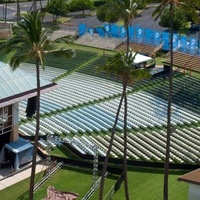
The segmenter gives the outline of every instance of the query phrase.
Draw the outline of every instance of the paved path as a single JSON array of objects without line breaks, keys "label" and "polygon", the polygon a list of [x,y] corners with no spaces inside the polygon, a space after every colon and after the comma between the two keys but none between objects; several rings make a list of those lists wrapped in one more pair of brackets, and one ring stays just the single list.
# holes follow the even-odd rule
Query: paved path
[{"label": "paved path", "polygon": [[[8,177],[9,178],[6,178],[2,180],[0,180],[0,190],[2,190],[9,186],[10,186],[25,179],[30,177],[31,173],[31,167],[30,167],[22,171],[20,171],[20,172]],[[36,169],[36,174],[40,172],[45,170],[46,169],[46,165],[45,167],[41,162],[41,164],[37,164]],[[11,169],[10,172],[11,174]]]}]

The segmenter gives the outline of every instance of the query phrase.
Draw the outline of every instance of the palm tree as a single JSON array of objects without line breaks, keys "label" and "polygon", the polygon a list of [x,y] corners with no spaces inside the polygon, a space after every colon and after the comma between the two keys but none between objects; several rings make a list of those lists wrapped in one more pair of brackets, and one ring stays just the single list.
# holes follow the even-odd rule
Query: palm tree
[{"label": "palm tree", "polygon": [[[125,31],[126,29],[126,33],[127,41],[126,39],[127,45],[127,53],[129,50],[129,40],[130,42],[129,35],[129,26],[131,22],[131,21],[135,16],[138,8],[138,4],[137,1],[133,0],[107,0],[107,2],[101,6],[99,11],[105,14],[105,19],[110,22],[115,21],[116,21],[116,17],[123,20]],[[143,1],[140,1],[140,3],[141,5]]]},{"label": "palm tree", "polygon": [[[130,42],[129,35],[129,26],[137,11],[138,5],[135,0],[108,0],[105,4],[100,7],[98,15],[103,15],[103,18],[109,22],[115,21],[118,19],[122,19],[124,23],[124,27],[126,31],[126,38],[127,36],[126,45],[127,46],[126,53],[126,57],[122,56],[121,52],[121,57],[117,54],[113,57],[113,61],[109,62],[106,66],[112,65],[110,64],[115,62],[116,66],[120,63],[120,59],[124,58],[125,63],[129,57],[129,53],[131,55],[133,54],[130,52],[129,43]],[[123,92],[121,98],[116,115],[115,121],[112,129],[111,138],[109,146],[106,157],[105,157],[103,169],[99,195],[99,199],[101,200],[103,197],[104,178],[106,171],[107,166],[109,157],[113,142],[115,132],[118,118],[123,100],[124,98],[125,103],[124,110],[125,108],[124,117],[124,170],[125,168],[124,179],[125,189],[126,199],[129,199],[128,185],[127,172],[127,165],[126,154],[127,148],[126,143],[127,127],[126,125],[127,109],[126,88],[129,81],[127,82],[126,78],[124,76],[123,83]],[[140,5],[142,2],[144,1],[140,1]],[[132,57],[134,60],[133,55]]]},{"label": "palm tree", "polygon": [[153,16],[155,17],[155,21],[156,20],[161,16],[164,11],[164,10],[169,8],[170,12],[170,20],[171,18],[170,25],[170,58],[169,77],[169,93],[168,100],[167,119],[167,132],[166,151],[165,156],[164,175],[163,195],[163,199],[165,200],[168,200],[168,181],[169,167],[170,147],[170,137],[173,128],[171,124],[171,116],[172,112],[171,107],[172,103],[173,91],[173,21],[174,11],[174,7],[179,6],[187,12],[190,10],[190,6],[189,8],[186,3],[187,0],[185,0],[185,2],[178,0],[162,0],[162,1],[156,8],[152,15]]},{"label": "palm tree", "polygon": [[19,0],[17,0],[17,21],[21,20],[20,19],[20,5]]},{"label": "palm tree", "polygon": [[134,62],[135,57],[137,53],[135,53],[131,51],[127,53],[121,52],[117,52],[114,56],[109,58],[105,65],[101,66],[99,66],[97,70],[104,71],[109,74],[113,74],[121,80],[122,82],[123,89],[121,97],[117,111],[114,124],[112,129],[110,142],[106,156],[104,162],[101,181],[100,189],[99,194],[99,200],[103,200],[103,192],[105,175],[111,151],[117,124],[118,119],[123,100],[124,100],[124,184],[126,199],[129,200],[128,182],[127,171],[127,98],[126,91],[128,84],[135,82],[141,79],[143,79],[149,77],[149,74],[147,70],[143,68],[138,68],[133,64]]},{"label": "palm tree", "polygon": [[1,48],[3,53],[8,56],[11,68],[14,70],[19,67],[20,62],[25,62],[30,59],[34,59],[36,66],[37,88],[37,97],[36,126],[36,130],[34,142],[34,148],[32,164],[32,169],[31,174],[29,196],[29,200],[33,200],[34,184],[35,173],[36,163],[36,158],[37,154],[38,142],[40,123],[40,64],[44,70],[45,55],[50,53],[58,55],[63,55],[67,57],[71,57],[75,55],[73,50],[69,49],[61,49],[63,48],[57,49],[55,42],[49,40],[48,35],[48,31],[42,27],[42,21],[45,15],[40,12],[34,12],[28,13],[22,15],[23,22],[17,22],[13,27],[13,37],[6,41]]}]

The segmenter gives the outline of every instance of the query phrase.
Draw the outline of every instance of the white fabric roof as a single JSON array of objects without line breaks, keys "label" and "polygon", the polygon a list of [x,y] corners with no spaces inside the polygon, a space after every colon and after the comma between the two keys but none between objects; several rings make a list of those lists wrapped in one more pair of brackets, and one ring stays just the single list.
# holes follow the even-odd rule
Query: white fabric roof
[{"label": "white fabric roof", "polygon": [[[134,64],[137,64],[145,62],[150,60],[154,60],[152,59],[154,58],[147,56],[137,53],[134,60]],[[135,54],[136,53],[133,53],[133,57]]]}]

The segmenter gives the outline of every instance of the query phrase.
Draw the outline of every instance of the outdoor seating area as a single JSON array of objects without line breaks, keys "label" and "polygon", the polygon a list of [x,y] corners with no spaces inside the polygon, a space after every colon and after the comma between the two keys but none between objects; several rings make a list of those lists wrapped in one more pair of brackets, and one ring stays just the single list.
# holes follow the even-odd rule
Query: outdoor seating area
[{"label": "outdoor seating area", "polygon": [[[159,162],[164,161],[165,151],[166,131],[150,131],[143,132],[139,132],[135,133],[129,132],[127,142],[128,140],[128,149],[127,153],[128,155],[128,159],[134,160],[153,161]],[[198,156],[200,148],[199,142],[196,138],[200,136],[200,126],[197,130],[193,128],[183,129],[176,129],[171,138],[171,147],[170,162],[177,163],[188,163],[192,164],[200,161]],[[89,136],[85,135],[80,136],[75,136],[72,138],[67,137],[65,141],[75,147],[80,153],[94,155],[94,144],[98,147],[98,151],[100,155],[105,155],[106,150],[109,144],[110,136],[108,135],[91,135]],[[123,135],[118,133],[114,137],[113,147],[111,152],[111,156],[115,158],[123,157]],[[87,145],[92,143],[93,145]],[[87,146],[85,143],[86,140]]]},{"label": "outdoor seating area", "polygon": [[[130,42],[136,43],[144,45],[158,46],[162,44],[161,50],[169,51],[169,46],[170,48],[169,41],[170,36],[169,32],[164,31],[160,31],[149,28],[142,27],[138,24],[133,26],[131,25],[129,26],[128,35],[129,33]],[[88,36],[93,37],[94,33],[97,32],[98,36],[101,38],[110,38],[111,40],[114,38],[120,39],[126,41],[126,31],[124,27],[119,25],[110,23],[111,24],[105,23],[102,26],[95,28],[88,27],[86,24],[79,24],[78,29],[78,33],[80,38],[85,36],[86,35],[90,35]],[[193,55],[199,55],[200,51],[198,49],[198,39],[194,37],[181,35],[174,33],[173,36],[173,49]]]},{"label": "outdoor seating area", "polygon": [[[82,2],[70,0],[57,2],[50,1],[30,2],[3,2],[1,8],[3,17],[0,26],[1,51],[0,60],[0,65],[3,71],[0,75],[1,80],[0,109],[0,184],[1,196],[10,199],[81,200],[98,199],[132,199],[133,195],[137,199],[165,199],[171,198],[176,200],[188,198],[193,200],[190,194],[191,188],[177,183],[177,176],[200,166],[200,33],[200,23],[197,29],[200,8],[197,0],[187,5],[191,8],[184,10],[186,3],[180,6],[181,11],[174,9],[177,2],[146,2],[123,0],[116,1],[92,0]],[[196,191],[193,187],[194,193],[199,193],[200,185]],[[178,15],[182,15],[181,21]]]},{"label": "outdoor seating area", "polygon": [[[199,119],[195,117],[199,116],[200,112],[199,106],[200,104],[200,100],[198,96],[195,94],[199,94],[200,86],[200,82],[198,78],[189,76],[188,75],[184,75],[176,79],[176,80],[174,83],[174,90],[173,103],[179,106],[186,112],[189,110],[188,114],[190,113],[189,118],[192,114],[194,120],[198,121]],[[151,90],[148,90],[148,93],[150,93],[153,95],[163,99],[167,100],[168,96],[168,93],[166,92],[168,87],[169,86],[165,84],[161,84],[158,91],[156,88],[152,88]]]},{"label": "outdoor seating area", "polygon": [[[59,135],[66,134],[64,141],[83,154],[87,154],[94,155],[94,145],[98,147],[98,151],[100,155],[105,156],[106,150],[109,144],[109,131],[113,124],[115,118],[115,114],[119,101],[119,96],[122,92],[121,83],[116,82],[114,78],[102,73],[98,74],[94,74],[94,65],[103,62],[100,58],[97,58],[86,67],[58,81],[60,87],[55,91],[41,95],[41,113],[47,115],[41,119],[41,124],[40,135]],[[134,87],[130,86],[127,88],[131,92],[128,96],[128,109],[127,124],[129,132],[128,141],[128,158],[131,160],[141,160],[162,162],[164,155],[165,131],[155,131],[155,128],[161,128],[166,126],[167,99],[167,92],[168,84],[161,77],[156,79],[148,80],[137,83]],[[174,88],[175,94],[173,100],[172,124],[175,126],[197,124],[200,119],[200,112],[198,112],[199,99],[192,96],[194,91],[198,91],[200,82],[197,78],[192,77],[185,75],[175,74]],[[192,128],[179,129],[178,127],[172,138],[172,152],[170,162],[187,163],[197,163],[199,147],[194,135],[199,135],[200,130]],[[115,158],[120,158],[123,154],[123,140],[122,135],[118,133],[115,137],[114,147],[110,155]],[[31,122],[20,124],[20,131],[25,135],[35,135],[35,120]],[[55,73],[53,73],[54,68],[51,67],[44,73],[43,78],[47,77],[52,79],[61,74],[65,73],[65,70],[55,68]],[[123,107],[116,127],[119,132],[123,131]],[[26,100],[20,103],[20,118],[25,119]],[[48,142],[41,140],[39,142],[41,147],[47,148]],[[136,87],[142,87],[144,91],[132,92]],[[185,89],[190,87],[190,94],[186,96]],[[63,144],[61,139],[58,143],[51,141],[56,145]],[[146,85],[153,87],[145,89]],[[145,133],[138,131],[142,129]],[[56,148],[53,144],[52,148]],[[64,110],[67,108],[71,110]]]},{"label": "outdoor seating area", "polygon": [[[112,126],[115,118],[115,111],[117,108],[119,102],[118,98],[112,100],[106,101],[102,103],[92,105],[70,111],[59,113],[52,116],[41,119],[41,134],[52,134],[71,133],[71,132],[75,133],[82,132],[82,133],[89,132],[97,131],[97,132],[109,130]],[[149,127],[153,127],[156,126],[160,127],[166,124],[167,101],[164,100],[150,94],[142,92],[138,92],[128,96],[128,109],[129,113],[127,117],[127,125],[129,129],[136,128],[140,127],[145,129]],[[197,123],[199,121],[200,117],[199,115],[193,115],[188,109],[187,111],[176,105],[173,105],[173,110],[172,121],[172,125],[196,122]],[[35,123],[33,122],[26,125],[28,126],[23,125],[20,127],[20,131],[27,130],[31,130],[31,135],[34,135],[35,129]],[[123,130],[123,109],[122,109],[117,126],[118,130]],[[41,103],[41,111],[46,111],[42,113],[48,112],[54,109],[54,104],[51,108],[51,104],[47,107],[50,109],[46,110]],[[70,95],[69,90],[65,91],[66,96]]]}]

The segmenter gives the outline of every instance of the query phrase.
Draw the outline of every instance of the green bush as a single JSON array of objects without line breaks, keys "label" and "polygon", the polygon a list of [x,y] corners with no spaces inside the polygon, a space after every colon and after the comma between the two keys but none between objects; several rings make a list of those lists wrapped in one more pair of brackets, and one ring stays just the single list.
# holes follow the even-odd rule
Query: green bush
[{"label": "green bush", "polygon": [[69,10],[68,5],[65,0],[52,0],[48,2],[46,6],[46,11],[56,16],[56,20],[59,15],[62,16],[66,16]]},{"label": "green bush", "polygon": [[98,7],[104,4],[105,4],[105,0],[97,0],[99,1],[95,1],[94,4],[95,7]]},{"label": "green bush", "polygon": [[94,8],[94,6],[93,1],[89,0],[73,0],[69,3],[70,11],[83,11],[83,15],[84,13],[84,11],[87,10],[93,10]]}]

